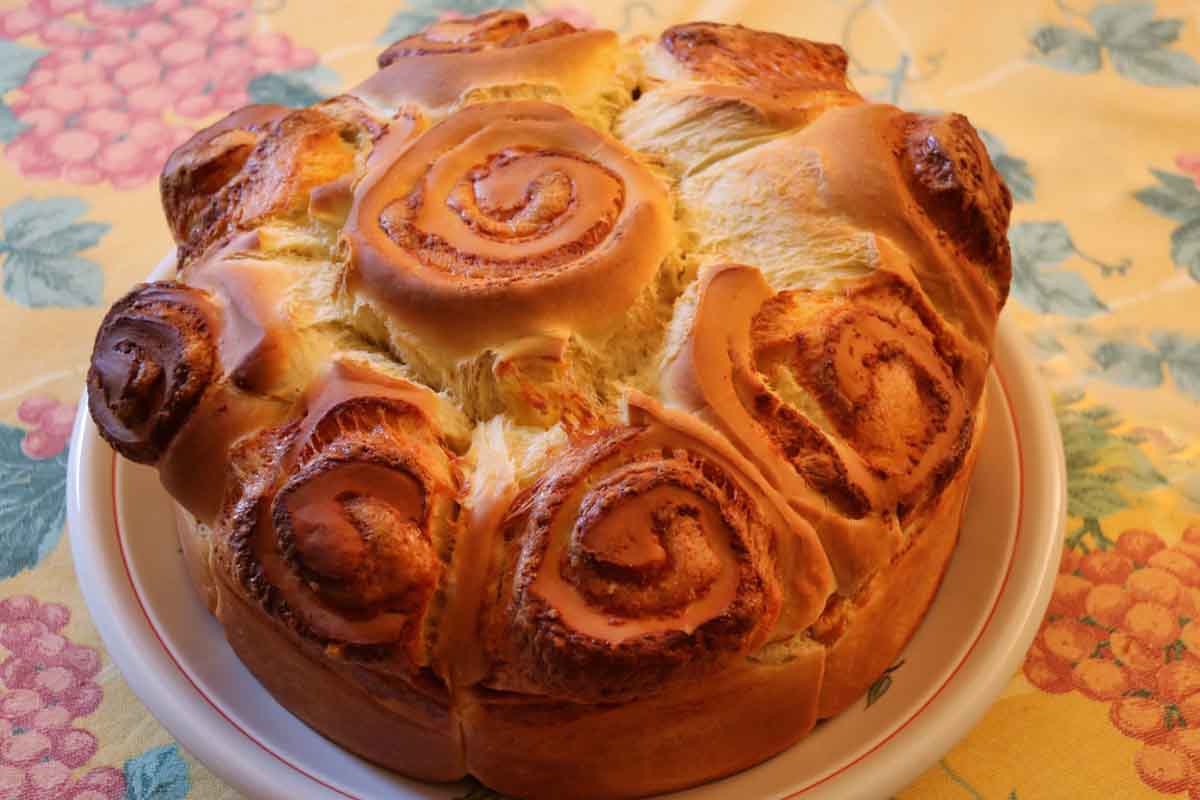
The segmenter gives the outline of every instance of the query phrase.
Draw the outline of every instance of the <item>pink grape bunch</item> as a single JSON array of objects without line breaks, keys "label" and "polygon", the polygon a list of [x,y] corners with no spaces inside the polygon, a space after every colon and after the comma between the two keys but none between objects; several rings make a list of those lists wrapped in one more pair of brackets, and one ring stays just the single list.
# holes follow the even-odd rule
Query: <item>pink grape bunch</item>
[{"label": "pink grape bunch", "polygon": [[286,34],[257,32],[251,0],[146,0],[138,5],[104,0],[31,0],[0,15],[0,38],[32,38],[50,50],[29,72],[23,84],[4,98],[19,121],[29,127],[7,144],[5,154],[25,177],[60,180],[81,184],[108,183],[122,189],[140,186],[157,175],[170,152],[193,134],[198,120],[248,104],[247,85],[259,75],[312,67],[318,55],[310,48],[294,47]]},{"label": "pink grape bunch", "polygon": [[70,609],[58,603],[40,603],[29,595],[13,595],[0,602],[0,643],[10,654],[0,664],[0,681],[4,685],[0,700],[0,800],[117,800],[125,794],[124,773],[113,767],[96,767],[78,774],[99,750],[96,736],[84,728],[72,726],[73,722],[94,712],[103,698],[103,689],[94,681],[102,666],[96,649],[72,643],[60,633],[70,619]]},{"label": "pink grape bunch", "polygon": [[32,427],[26,432],[21,444],[21,451],[30,458],[42,460],[55,457],[66,448],[74,422],[75,408],[47,395],[35,394],[25,398],[18,407],[17,412],[18,420]]}]

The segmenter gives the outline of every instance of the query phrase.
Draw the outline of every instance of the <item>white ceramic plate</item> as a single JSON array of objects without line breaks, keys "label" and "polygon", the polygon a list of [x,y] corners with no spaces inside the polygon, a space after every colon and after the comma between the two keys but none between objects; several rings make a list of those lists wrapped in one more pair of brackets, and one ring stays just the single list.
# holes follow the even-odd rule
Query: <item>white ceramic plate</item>
[{"label": "white ceramic plate", "polygon": [[[1059,557],[1065,508],[1065,472],[1058,430],[1045,393],[1023,351],[1016,326],[1002,320],[996,343],[995,366],[987,387],[988,422],[970,494],[960,542],[932,608],[892,676],[891,688],[868,708],[864,699],[790,750],[751,770],[671,797],[676,800],[882,798],[903,787],[962,738],[1004,688],[1030,644],[1049,599]],[[220,628],[191,590],[177,545],[171,504],[154,471],[117,458],[101,440],[82,403],[72,438],[68,491],[69,526],[74,559],[83,593],[110,654],[138,696],[177,739],[224,780],[252,798],[323,800],[327,798],[455,798],[466,794],[464,787],[421,784],[373,767],[322,738],[290,715],[261,688],[226,644]]]}]

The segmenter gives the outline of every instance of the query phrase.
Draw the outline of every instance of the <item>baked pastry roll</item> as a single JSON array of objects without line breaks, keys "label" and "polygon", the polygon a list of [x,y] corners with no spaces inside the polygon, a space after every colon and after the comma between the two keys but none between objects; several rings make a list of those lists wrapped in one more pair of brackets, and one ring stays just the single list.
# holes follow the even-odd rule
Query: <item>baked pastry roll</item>
[{"label": "baked pastry roll", "polygon": [[996,322],[1009,290],[1008,193],[964,116],[909,113],[856,94],[840,47],[714,23],[688,23],[623,45],[615,35],[502,11],[438,23],[387,48],[377,73],[345,94],[303,110],[255,106],[233,113],[181,146],[163,170],[163,207],[178,246],[176,279],[140,285],[113,306],[95,338],[88,402],[100,432],[122,456],[155,466],[179,507],[179,533],[193,578],[238,656],[283,705],[322,734],[378,764],[421,779],[452,780],[469,774],[515,798],[629,798],[694,785],[752,766],[787,748],[855,701],[901,651],[931,604],[954,546],[983,424],[983,393]]}]

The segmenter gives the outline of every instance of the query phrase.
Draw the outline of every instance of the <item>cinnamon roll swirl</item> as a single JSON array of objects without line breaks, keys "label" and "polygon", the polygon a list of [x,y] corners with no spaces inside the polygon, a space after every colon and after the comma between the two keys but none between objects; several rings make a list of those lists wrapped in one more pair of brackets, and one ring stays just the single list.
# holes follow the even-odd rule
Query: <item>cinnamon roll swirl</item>
[{"label": "cinnamon roll swirl", "polygon": [[433,347],[452,357],[463,357],[522,338],[611,332],[652,279],[669,252],[673,236],[670,203],[663,185],[622,145],[574,119],[565,109],[545,103],[518,102],[472,105],[435,126],[388,163],[375,163],[356,191],[355,202],[343,236],[347,254],[347,287],[353,296],[373,306],[394,325],[417,334],[424,347]]},{"label": "cinnamon roll swirl", "polygon": [[494,688],[532,692],[580,702],[623,702],[721,670],[767,642],[803,630],[817,617],[832,587],[832,576],[815,534],[757,479],[755,470],[703,425],[662,409],[649,398],[634,397],[630,425],[599,433],[558,456],[550,470],[513,505],[500,529],[508,551],[497,608],[493,609],[488,643],[497,655],[497,673],[485,683]]},{"label": "cinnamon roll swirl", "polygon": [[113,306],[97,336],[88,381],[88,406],[103,436],[128,458],[155,465],[179,512],[183,556],[234,651],[283,706],[349,751],[413,777],[450,781],[468,774],[511,796],[611,800],[679,789],[763,762],[857,699],[904,648],[930,605],[954,547],[981,430],[993,332],[1012,277],[1006,231],[1012,200],[971,125],[960,115],[915,114],[865,100],[852,89],[842,48],[730,25],[690,23],[620,45],[616,35],[499,11],[436,23],[387,47],[377,73],[346,94],[304,109],[252,106],[199,133],[170,157],[162,178],[163,205],[178,245],[178,280],[141,285]]},{"label": "cinnamon roll swirl", "polygon": [[424,388],[376,372],[364,365],[339,357],[310,390],[303,404],[307,412],[297,421],[265,431],[239,445],[232,458],[240,490],[230,497],[216,526],[217,555],[240,590],[300,638],[320,642],[350,657],[359,656],[402,674],[427,666],[435,599],[458,528],[457,490],[460,480],[455,456],[438,424],[438,399]]},{"label": "cinnamon roll swirl", "polygon": [[138,285],[109,309],[97,334],[87,381],[89,410],[103,438],[123,456],[139,463],[156,464],[220,371],[216,339],[219,329],[219,311],[206,293],[171,280]]},{"label": "cinnamon roll swirl", "polygon": [[904,546],[903,528],[931,503],[962,468],[975,431],[972,411],[979,398],[963,384],[957,340],[940,321],[921,291],[900,272],[879,269],[867,277],[841,282],[827,289],[773,292],[757,268],[725,264],[707,270],[701,277],[694,303],[677,323],[685,327],[663,373],[666,397],[713,420],[748,455],[820,534],[838,575],[841,593],[853,593]]},{"label": "cinnamon roll swirl", "polygon": [[[354,358],[341,356],[313,383],[302,402],[304,415],[240,441],[229,460],[235,479],[221,515],[211,529],[211,565],[217,576],[217,613],[236,652],[268,690],[327,735],[366,756],[421,777],[441,781],[463,776],[461,742],[445,681],[431,660],[442,605],[447,561],[461,530],[458,493],[461,477],[451,440],[458,436],[456,415],[427,389],[387,375]],[[319,685],[332,701],[314,701],[306,693]]]},{"label": "cinnamon roll swirl", "polygon": [[218,512],[224,491],[223,479],[195,480],[196,472],[225,477],[230,448],[243,436],[283,420],[333,343],[304,329],[304,320],[290,308],[295,287],[304,270],[263,257],[256,231],[240,235],[183,272],[186,282],[161,282],[141,285],[111,308],[96,338],[88,380],[89,409],[103,436],[127,458],[157,466],[163,483],[192,514],[208,522]]}]

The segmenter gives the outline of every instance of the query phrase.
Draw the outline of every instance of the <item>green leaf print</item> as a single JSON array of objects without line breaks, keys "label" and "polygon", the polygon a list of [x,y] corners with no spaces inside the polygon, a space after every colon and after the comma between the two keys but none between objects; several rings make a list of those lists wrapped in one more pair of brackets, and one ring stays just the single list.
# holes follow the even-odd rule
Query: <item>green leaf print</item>
[{"label": "green leaf print", "polygon": [[1100,368],[1099,374],[1107,380],[1123,385],[1138,388],[1153,388],[1162,384],[1162,358],[1157,352],[1132,342],[1120,340],[1105,341],[1091,353],[1092,358]]},{"label": "green leaf print", "polygon": [[1083,20],[1092,30],[1053,24],[1038,27],[1030,38],[1034,51],[1030,57],[1039,63],[1063,71],[1081,74],[1096,72],[1102,68],[1104,51],[1118,75],[1145,85],[1160,87],[1200,86],[1200,64],[1184,51],[1168,49],[1179,37],[1184,20],[1176,18],[1155,18],[1155,4],[1143,2],[1126,2],[1095,5],[1087,15],[1074,11],[1059,0],[1059,8],[1072,18]]},{"label": "green leaf print", "polygon": [[1161,185],[1144,188],[1134,193],[1135,198],[1159,214],[1184,224],[1200,218],[1200,191],[1191,177],[1167,172],[1161,170],[1151,169],[1150,171]]},{"label": "green leaf print", "polygon": [[1103,532],[1101,522],[1105,517],[1130,506],[1132,499],[1165,483],[1166,479],[1155,467],[1135,439],[1116,432],[1123,422],[1113,409],[1104,405],[1087,406],[1085,396],[1077,393],[1056,396],[1054,402],[1064,449],[1068,479],[1068,514],[1083,524],[1067,538],[1067,545],[1088,551],[1093,548],[1107,549],[1113,542]]},{"label": "green leaf print", "polygon": [[1185,268],[1193,279],[1200,280],[1200,218],[1196,218],[1173,230],[1171,237],[1171,258],[1180,267]]},{"label": "green leaf print", "polygon": [[1012,192],[1014,200],[1021,202],[1033,202],[1035,182],[1026,160],[1011,155],[1001,140],[989,131],[979,129],[979,134],[995,167]]},{"label": "green leaf print", "polygon": [[1174,333],[1155,333],[1151,337],[1177,387],[1200,401],[1200,340]]},{"label": "green leaf print", "polygon": [[1143,188],[1134,193],[1135,198],[1158,214],[1181,223],[1171,234],[1171,258],[1178,267],[1185,270],[1193,280],[1200,280],[1200,190],[1190,176],[1150,169],[1159,185]]},{"label": "green leaf print", "polygon": [[1049,25],[1038,29],[1030,39],[1036,51],[1035,60],[1047,66],[1063,71],[1081,74],[1085,74],[1098,71],[1102,65],[1100,45],[1096,40],[1071,28],[1057,25]]},{"label": "green leaf print", "polygon": [[0,253],[3,257],[3,292],[13,301],[32,308],[93,306],[99,304],[103,282],[103,274],[98,264],[76,254],[97,244],[110,228],[109,224],[77,221],[87,210],[87,204],[76,197],[51,197],[42,199],[23,199],[7,207],[0,216],[3,223],[3,237],[0,241]]},{"label": "green leaf print", "polygon": [[1060,221],[1049,222],[1023,222],[1012,226],[1009,233],[1013,264],[1012,294],[1018,301],[1040,313],[1053,313],[1076,317],[1088,317],[1108,310],[1081,275],[1058,267],[1061,263],[1078,252],[1065,226]]}]

